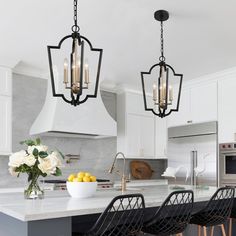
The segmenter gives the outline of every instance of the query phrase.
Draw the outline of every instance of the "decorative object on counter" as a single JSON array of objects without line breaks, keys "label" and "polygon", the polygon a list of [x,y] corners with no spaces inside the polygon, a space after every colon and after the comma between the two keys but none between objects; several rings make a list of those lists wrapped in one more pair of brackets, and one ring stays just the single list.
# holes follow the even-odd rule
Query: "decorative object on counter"
[{"label": "decorative object on counter", "polygon": [[144,161],[131,161],[130,163],[130,167],[132,176],[136,179],[151,179],[153,171],[148,163]]},{"label": "decorative object on counter", "polygon": [[[98,89],[103,49],[93,48],[93,47],[90,41],[79,33],[80,29],[77,22],[77,0],[74,0],[74,24],[71,29],[72,29],[72,34],[66,36],[59,42],[58,46],[48,46],[48,54],[53,97],[60,97],[66,102],[72,105],[76,106],[86,102],[88,98],[96,98]],[[88,59],[90,57],[90,66],[89,68]],[[70,50],[72,45],[72,51]],[[64,60],[64,66],[62,65]],[[68,90],[68,93],[65,92]]]},{"label": "decorative object on counter", "polygon": [[63,154],[59,151],[49,151],[47,146],[41,144],[41,140],[38,138],[35,140],[25,140],[20,143],[27,145],[27,150],[22,150],[18,152],[12,154],[9,158],[9,171],[11,175],[19,177],[20,173],[26,173],[28,176],[28,180],[27,185],[24,192],[25,199],[38,199],[36,198],[42,199],[44,196],[44,190],[41,188],[38,180],[40,176],[45,177],[50,175],[59,176],[62,174],[61,170],[62,164],[60,158],[64,158]]},{"label": "decorative object on counter", "polygon": [[77,174],[71,174],[68,178],[66,184],[67,189],[71,197],[76,198],[87,198],[93,196],[96,191],[97,187],[97,183],[96,176],[94,176],[87,172],[80,172]]},{"label": "decorative object on counter", "polygon": [[175,182],[174,186],[169,187],[174,190],[179,190],[186,189],[182,186],[180,186],[176,185],[176,177],[177,179],[176,175],[178,171],[179,172],[182,168],[183,169],[186,171],[186,175],[185,182],[187,182],[189,176],[189,172],[187,168],[184,166],[179,166],[175,168],[173,167],[167,167],[163,174],[160,176],[168,178],[174,178]]},{"label": "decorative object on counter", "polygon": [[121,155],[123,159],[123,170],[121,175],[119,170],[116,170],[115,174],[116,172],[121,178],[121,190],[123,194],[126,190],[126,181],[127,179],[125,175],[125,169],[126,159],[124,153],[120,152],[118,152],[115,156],[114,160],[110,169],[109,168],[109,173],[111,173],[112,174],[115,168],[115,164],[118,156]]},{"label": "decorative object on counter", "polygon": [[[161,22],[161,55],[159,58],[159,63],[152,66],[148,72],[141,72],[142,88],[143,92],[144,104],[146,111],[152,111],[154,115],[158,116],[162,118],[168,116],[173,112],[177,112],[179,109],[179,105],[181,93],[182,83],[183,74],[177,74],[172,67],[165,62],[164,49],[163,24],[164,21],[168,20],[169,16],[168,12],[164,10],[160,10],[155,12],[154,16],[156,20]],[[176,89],[178,89],[178,92],[175,97],[174,95],[172,84],[177,84]],[[153,93],[152,102],[148,101],[148,94]]]},{"label": "decorative object on counter", "polygon": [[[210,155],[209,152],[207,155],[206,153],[203,157],[203,165],[202,167],[200,166],[195,167],[194,170],[196,177],[196,178],[202,175],[203,175],[203,174],[206,170],[206,160],[205,162],[206,157]],[[209,189],[209,186],[199,183],[201,182],[199,180],[196,187],[198,189]]]}]

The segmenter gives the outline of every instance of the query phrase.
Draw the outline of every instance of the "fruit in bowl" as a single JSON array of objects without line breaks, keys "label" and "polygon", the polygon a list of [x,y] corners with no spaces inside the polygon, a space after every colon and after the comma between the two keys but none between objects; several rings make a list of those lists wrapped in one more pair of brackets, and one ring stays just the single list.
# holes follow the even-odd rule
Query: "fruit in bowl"
[{"label": "fruit in bowl", "polygon": [[77,174],[72,174],[68,177],[66,185],[67,185],[67,189],[71,197],[76,198],[87,198],[93,196],[96,191],[97,187],[97,185],[96,176],[89,174],[91,173],[85,172],[80,172]]}]

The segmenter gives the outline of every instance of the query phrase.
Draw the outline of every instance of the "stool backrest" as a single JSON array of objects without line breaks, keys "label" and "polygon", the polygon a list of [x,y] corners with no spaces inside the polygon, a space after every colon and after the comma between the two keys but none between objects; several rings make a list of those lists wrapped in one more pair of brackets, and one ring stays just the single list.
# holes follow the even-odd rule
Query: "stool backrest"
[{"label": "stool backrest", "polygon": [[121,195],[114,198],[110,203],[105,210],[101,215],[93,227],[88,233],[88,235],[111,236],[120,236],[137,235],[140,231],[143,225],[144,214],[145,206],[144,198],[142,194],[131,194],[127,195]]},{"label": "stool backrest", "polygon": [[208,216],[206,216],[211,223],[212,224],[217,224],[220,222],[215,222],[213,221],[218,221],[220,218],[222,221],[220,223],[227,220],[230,216],[233,205],[234,197],[235,193],[235,189],[232,187],[222,187],[217,190],[209,201],[205,208],[202,211]]},{"label": "stool backrest", "polygon": [[190,220],[193,206],[194,199],[194,195],[192,190],[184,190],[182,191],[175,191],[170,194],[163,203],[152,218],[147,222],[146,227],[150,228],[149,229],[149,232],[154,232],[152,233],[158,232],[162,233],[166,235],[169,233],[169,235],[184,231],[184,230],[187,226]]}]

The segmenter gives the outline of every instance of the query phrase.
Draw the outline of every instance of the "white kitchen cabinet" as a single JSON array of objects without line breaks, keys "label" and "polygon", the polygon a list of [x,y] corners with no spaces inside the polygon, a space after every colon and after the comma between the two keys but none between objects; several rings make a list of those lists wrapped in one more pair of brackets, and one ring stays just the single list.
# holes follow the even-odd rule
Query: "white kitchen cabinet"
[{"label": "white kitchen cabinet", "polygon": [[146,116],[138,114],[132,114],[128,113],[127,116],[127,120],[126,124],[127,128],[126,137],[127,140],[126,145],[127,143],[126,151],[127,149],[126,155],[130,157],[140,157],[153,158],[155,154],[155,149],[154,147],[155,143],[155,139],[154,134],[155,136],[154,117],[152,116]]},{"label": "white kitchen cabinet", "polygon": [[5,67],[0,67],[0,155],[8,155],[12,150],[12,144],[11,146],[12,140],[12,74],[10,69]]},{"label": "white kitchen cabinet", "polygon": [[218,114],[217,95],[217,82],[212,82],[208,83],[191,88],[191,117],[191,121],[194,123],[198,123],[212,121],[216,121],[218,117],[217,112]]},{"label": "white kitchen cabinet", "polygon": [[11,111],[11,99],[13,99],[9,96],[1,96],[0,94],[0,155],[6,155],[10,153],[11,153],[11,141],[12,137],[11,130],[11,122],[12,118]]},{"label": "white kitchen cabinet", "polygon": [[173,112],[168,118],[168,127],[184,125],[194,123],[199,123],[211,121],[216,121],[218,118],[218,106],[217,99],[218,101],[217,86],[217,81],[202,83],[196,85],[196,84],[182,90],[180,102],[179,107],[179,112]]},{"label": "white kitchen cabinet", "polygon": [[222,79],[218,81],[218,102],[219,106],[218,109],[219,110],[218,115],[219,139],[219,143],[230,142],[236,141],[235,139],[236,129],[236,107],[235,103],[236,99],[236,77],[231,77],[233,78],[222,78]]},{"label": "white kitchen cabinet", "polygon": [[2,95],[11,96],[12,92],[12,77],[11,79],[12,74],[10,69],[8,69],[10,68],[0,67],[0,95]]},{"label": "white kitchen cabinet", "polygon": [[143,99],[142,94],[131,92],[125,92],[117,95],[117,101],[117,151],[123,151],[127,158],[153,159],[158,158],[164,158],[166,147],[167,127],[165,122],[161,119],[155,117],[153,113],[144,110]]},{"label": "white kitchen cabinet", "polygon": [[166,118],[162,118],[156,117],[155,122],[155,157],[158,158],[162,159],[166,159],[167,155],[167,120]]},{"label": "white kitchen cabinet", "polygon": [[[191,106],[190,97],[191,99],[190,93],[190,89],[183,89],[181,92],[181,94],[179,106],[179,111],[177,112],[172,112],[170,116],[168,116],[168,127],[184,125],[190,122],[191,117],[190,116]],[[175,99],[177,96],[177,92],[176,94],[177,89],[174,89],[174,95]]]}]

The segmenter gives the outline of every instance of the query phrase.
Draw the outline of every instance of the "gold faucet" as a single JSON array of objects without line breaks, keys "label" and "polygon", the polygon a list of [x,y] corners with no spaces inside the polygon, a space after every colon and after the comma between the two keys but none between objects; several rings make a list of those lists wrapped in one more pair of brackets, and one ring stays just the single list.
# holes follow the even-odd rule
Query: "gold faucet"
[{"label": "gold faucet", "polygon": [[120,152],[118,152],[115,156],[114,160],[110,169],[109,168],[109,173],[113,173],[113,171],[115,168],[115,164],[118,156],[120,155],[122,156],[124,161],[123,164],[123,172],[121,176],[119,173],[119,171],[115,172],[118,173],[121,177],[121,190],[123,194],[126,190],[126,182],[125,169],[126,159],[124,153]]}]

